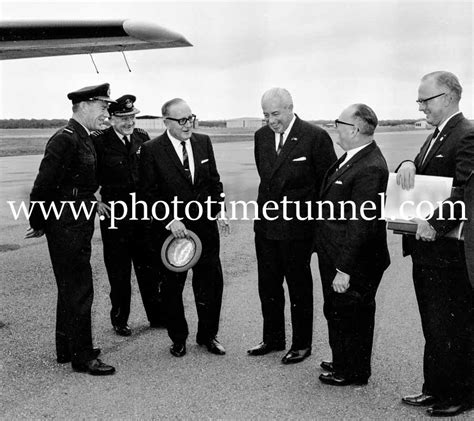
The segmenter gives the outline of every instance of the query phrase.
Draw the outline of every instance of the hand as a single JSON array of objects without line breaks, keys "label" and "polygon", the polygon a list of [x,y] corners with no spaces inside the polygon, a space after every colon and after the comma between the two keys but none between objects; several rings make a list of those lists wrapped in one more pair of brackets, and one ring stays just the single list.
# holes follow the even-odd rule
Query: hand
[{"label": "hand", "polygon": [[231,230],[230,221],[226,218],[225,213],[220,212],[217,216],[217,221],[219,230],[222,235],[226,236],[230,234]]},{"label": "hand", "polygon": [[109,218],[110,216],[110,206],[109,206],[105,203],[101,201],[98,201],[97,203],[97,207],[96,211],[99,216],[99,217],[101,220],[105,219],[105,217]]},{"label": "hand", "polygon": [[181,221],[175,220],[170,224],[169,228],[175,238],[186,238],[188,235],[188,233],[185,226]]},{"label": "hand", "polygon": [[417,223],[416,239],[418,240],[427,241],[435,241],[436,239],[436,235],[437,233],[431,225],[425,220],[417,218],[414,218],[413,221]]},{"label": "hand", "polygon": [[24,238],[27,239],[40,237],[44,235],[44,230],[40,229],[38,230],[34,230],[34,229],[30,227],[27,231]]},{"label": "hand", "polygon": [[396,179],[397,185],[401,185],[403,190],[409,190],[413,188],[415,184],[415,180],[416,168],[413,162],[407,161],[402,164],[397,173]]},{"label": "hand", "polygon": [[342,293],[346,292],[349,287],[350,283],[350,275],[343,273],[338,271],[332,283],[333,290],[338,293]]}]

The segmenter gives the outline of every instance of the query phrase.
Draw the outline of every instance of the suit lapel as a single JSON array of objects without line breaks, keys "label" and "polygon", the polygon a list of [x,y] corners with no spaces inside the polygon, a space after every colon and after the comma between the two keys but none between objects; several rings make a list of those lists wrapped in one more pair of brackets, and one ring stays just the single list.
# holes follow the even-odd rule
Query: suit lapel
[{"label": "suit lapel", "polygon": [[186,175],[183,164],[178,156],[174,147],[166,132],[165,132],[161,141],[164,149],[171,161],[177,168],[185,180],[189,183],[189,181]]},{"label": "suit lapel", "polygon": [[129,155],[132,155],[136,153],[140,147],[142,145],[137,140],[134,133],[132,133],[132,134],[130,137],[131,147],[130,145]]},{"label": "suit lapel", "polygon": [[193,133],[191,136],[190,143],[192,149],[194,164],[194,185],[198,184],[201,165],[201,161],[203,158],[203,154],[201,153],[200,144],[195,137]]},{"label": "suit lapel", "polygon": [[[462,113],[453,116],[440,133],[437,139],[433,145],[428,153],[427,157],[421,165],[420,171],[423,171],[432,158],[435,156],[441,146],[446,140],[449,136],[452,130],[458,123],[458,122],[464,118]],[[427,141],[428,148],[431,141],[432,136],[429,143]]]},{"label": "suit lapel", "polygon": [[[280,154],[276,156],[276,161],[275,161],[272,169],[271,178],[276,171],[286,159],[292,150],[296,145],[298,140],[298,136],[300,132],[300,120],[297,116],[294,124],[287,137],[283,147],[280,152]],[[275,140],[274,142],[275,136],[273,132],[272,138],[273,142],[273,150],[275,150]],[[276,155],[276,150],[274,154]]]},{"label": "suit lapel", "polygon": [[374,140],[372,143],[361,150],[352,157],[345,163],[343,167],[335,171],[331,174],[330,170],[339,165],[341,161],[338,160],[328,171],[326,175],[321,193],[321,196],[331,187],[334,182],[352,168],[355,163],[362,159],[373,151],[377,146]]}]

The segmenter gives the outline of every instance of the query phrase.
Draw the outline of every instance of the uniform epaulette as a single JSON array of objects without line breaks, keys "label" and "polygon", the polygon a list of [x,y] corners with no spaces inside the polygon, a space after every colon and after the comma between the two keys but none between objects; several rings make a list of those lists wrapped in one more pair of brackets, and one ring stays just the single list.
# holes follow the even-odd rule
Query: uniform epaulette
[{"label": "uniform epaulette", "polygon": [[91,134],[92,137],[97,137],[104,133],[104,131],[102,130],[95,130],[97,131],[93,131]]},{"label": "uniform epaulette", "polygon": [[68,126],[64,128],[63,131],[64,132],[71,134],[75,133],[74,132],[74,130],[70,127]]},{"label": "uniform epaulette", "polygon": [[144,129],[140,128],[135,128],[135,129],[137,132],[148,136],[148,131],[147,133]]}]

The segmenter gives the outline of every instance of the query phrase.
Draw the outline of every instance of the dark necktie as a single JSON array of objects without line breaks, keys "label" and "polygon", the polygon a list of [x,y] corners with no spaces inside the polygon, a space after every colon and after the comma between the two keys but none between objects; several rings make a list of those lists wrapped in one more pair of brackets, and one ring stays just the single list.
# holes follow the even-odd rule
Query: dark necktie
[{"label": "dark necktie", "polygon": [[186,147],[186,143],[185,141],[181,141],[183,157],[183,164],[187,179],[192,183],[192,177],[189,164],[189,159]]},{"label": "dark necktie", "polygon": [[127,136],[125,135],[123,138],[125,145],[128,151],[130,149],[130,145],[131,145],[129,140]]},{"label": "dark necktie", "polygon": [[338,171],[341,167],[341,165],[345,160],[347,156],[347,153],[345,153],[338,159],[336,167],[336,171]]},{"label": "dark necktie", "polygon": [[280,137],[279,142],[277,149],[277,155],[279,155],[284,144],[283,139],[284,141],[284,134],[282,133],[280,133]]},{"label": "dark necktie", "polygon": [[436,127],[434,132],[430,141],[430,143],[423,158],[422,163],[422,165],[425,161],[435,141],[439,134],[439,130],[438,127]]}]

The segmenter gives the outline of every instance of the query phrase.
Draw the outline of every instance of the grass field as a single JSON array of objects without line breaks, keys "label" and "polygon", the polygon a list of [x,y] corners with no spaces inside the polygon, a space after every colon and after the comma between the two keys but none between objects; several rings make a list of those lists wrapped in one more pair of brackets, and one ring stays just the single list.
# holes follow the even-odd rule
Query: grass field
[{"label": "grass field", "polygon": [[[43,154],[46,143],[51,136],[55,133],[57,129],[0,129],[0,157],[9,156],[34,155]],[[210,135],[213,143],[252,141],[255,129],[251,128],[215,128],[201,127],[196,131]],[[405,127],[396,130],[392,127],[381,127],[377,129],[376,135],[381,134],[383,138],[387,135],[399,133],[405,137],[411,137],[412,136],[426,138],[428,131],[424,130],[414,131],[407,131]],[[152,138],[161,134],[163,130],[153,130],[148,132]],[[328,131],[332,138],[335,139],[335,134],[334,130],[330,129]]]}]

